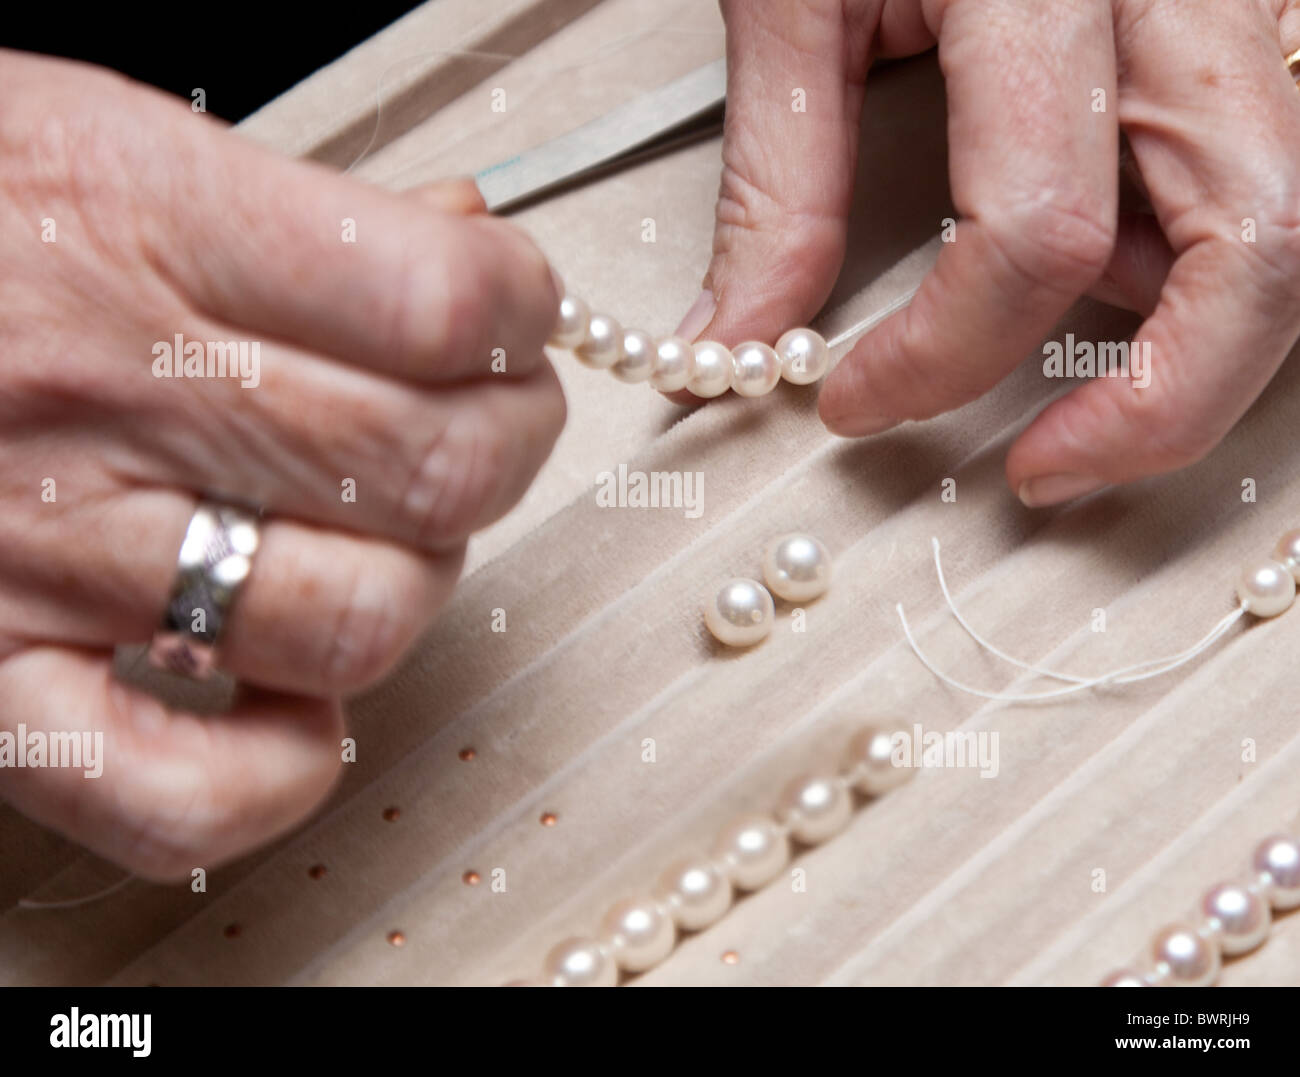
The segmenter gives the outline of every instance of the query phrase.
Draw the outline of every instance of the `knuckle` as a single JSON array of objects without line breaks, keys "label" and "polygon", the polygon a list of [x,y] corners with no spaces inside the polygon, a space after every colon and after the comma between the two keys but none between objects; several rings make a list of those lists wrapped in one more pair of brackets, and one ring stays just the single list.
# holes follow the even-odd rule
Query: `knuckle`
[{"label": "knuckle", "polygon": [[439,549],[461,541],[483,522],[507,469],[510,448],[504,422],[495,421],[492,415],[473,408],[459,408],[452,412],[422,455],[401,499],[401,510],[410,527],[414,544],[421,548]]},{"label": "knuckle", "polygon": [[1260,215],[1254,246],[1257,260],[1263,264],[1266,276],[1285,287],[1289,301],[1294,301],[1294,284],[1300,276],[1300,212],[1295,205],[1288,205]]},{"label": "knuckle", "polygon": [[1091,285],[1105,271],[1116,241],[1117,223],[1113,216],[1104,214],[1098,201],[1086,193],[1057,192],[1033,202],[1021,203],[987,215],[987,231],[991,242],[1019,276],[1033,284],[1061,291],[1079,292]]},{"label": "knuckle", "polygon": [[391,670],[404,653],[419,626],[413,604],[408,597],[412,592],[401,588],[385,586],[385,575],[372,564],[356,563],[321,668],[323,688],[331,694],[342,694],[363,688],[378,680]]}]

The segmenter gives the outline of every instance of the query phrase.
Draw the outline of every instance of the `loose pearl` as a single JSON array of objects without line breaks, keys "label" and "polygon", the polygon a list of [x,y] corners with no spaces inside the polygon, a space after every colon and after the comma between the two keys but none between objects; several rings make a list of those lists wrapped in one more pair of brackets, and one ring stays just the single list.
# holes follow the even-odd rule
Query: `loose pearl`
[{"label": "loose pearl", "polygon": [[830,352],[825,340],[821,335],[808,328],[797,328],[788,331],[777,341],[776,348],[781,367],[781,375],[787,382],[797,385],[811,384],[823,377],[829,366]]},{"label": "loose pearl", "polygon": [[606,956],[598,942],[589,938],[571,937],[559,943],[547,954],[543,966],[543,976],[554,986],[584,987],[615,986],[617,982],[617,966]]},{"label": "loose pearl", "polygon": [[694,345],[694,370],[686,387],[695,396],[703,398],[713,398],[725,393],[731,386],[733,363],[730,351],[721,344],[711,341],[703,341]]},{"label": "loose pearl", "polygon": [[585,301],[574,295],[565,295],[560,303],[557,324],[548,342],[557,347],[573,349],[582,343],[586,336],[590,320],[590,309]]},{"label": "loose pearl", "polygon": [[640,972],[650,968],[662,961],[672,949],[675,942],[675,928],[673,919],[650,898],[629,898],[617,903],[609,909],[602,923],[602,937],[618,966],[627,972]]},{"label": "loose pearl", "polygon": [[847,789],[833,778],[815,775],[807,775],[793,780],[785,787],[778,801],[777,815],[798,841],[808,844],[819,844],[839,833],[848,823],[852,813],[852,804]]},{"label": "loose pearl", "polygon": [[611,366],[611,372],[622,381],[630,383],[644,382],[650,378],[655,357],[655,346],[649,335],[639,330],[626,330],[623,335],[621,357]]},{"label": "loose pearl", "polygon": [[1101,981],[1099,987],[1145,987],[1149,986],[1143,975],[1131,969],[1126,968],[1114,971]]},{"label": "loose pearl", "polygon": [[1166,985],[1191,987],[1208,986],[1214,982],[1220,969],[1220,957],[1217,945],[1199,934],[1194,928],[1184,925],[1173,925],[1162,930],[1153,941],[1152,953],[1157,966],[1164,966]]},{"label": "loose pearl", "polygon": [[1267,618],[1279,615],[1292,605],[1296,592],[1296,579],[1285,565],[1268,559],[1248,563],[1243,569],[1237,587],[1237,594],[1242,605],[1251,613],[1258,617]]},{"label": "loose pearl", "polygon": [[852,780],[859,791],[870,796],[878,796],[904,783],[912,776],[913,770],[908,766],[896,766],[893,760],[895,731],[877,727],[867,727],[853,736],[845,752],[846,776]]},{"label": "loose pearl", "polygon": [[654,892],[656,898],[668,906],[677,925],[684,930],[701,930],[720,919],[731,905],[732,891],[730,882],[716,865],[706,860],[681,860],[668,867],[660,877]]},{"label": "loose pearl", "polygon": [[800,602],[814,599],[826,591],[830,584],[831,558],[825,547],[813,537],[802,534],[791,534],[773,540],[766,549],[763,561],[764,580],[772,592],[789,602]]},{"label": "loose pearl", "polygon": [[739,395],[746,397],[757,397],[772,392],[781,378],[781,365],[776,353],[770,346],[759,342],[748,342],[740,345],[733,351],[731,388]]},{"label": "loose pearl", "polygon": [[1271,917],[1268,904],[1261,897],[1246,886],[1227,883],[1215,886],[1204,895],[1201,910],[1225,954],[1234,955],[1244,953],[1260,945],[1269,933]]},{"label": "loose pearl", "polygon": [[729,646],[738,647],[750,646],[763,640],[772,630],[774,619],[774,604],[770,594],[761,584],[749,579],[737,578],[729,581],[721,587],[714,599],[705,608],[705,625],[718,641]]},{"label": "loose pearl", "polygon": [[584,339],[574,349],[574,354],[587,365],[599,369],[606,369],[612,366],[621,356],[623,333],[622,328],[618,322],[610,316],[598,313],[591,316]]},{"label": "loose pearl", "polygon": [[789,842],[772,819],[759,815],[737,818],[720,833],[715,843],[713,853],[724,869],[732,884],[741,890],[755,890],[764,886],[783,870],[789,858]]},{"label": "loose pearl", "polygon": [[1300,906],[1300,842],[1295,837],[1280,834],[1268,837],[1256,848],[1253,859],[1253,866],[1259,872],[1267,874],[1269,881],[1269,901],[1275,910],[1286,910]]},{"label": "loose pearl", "polygon": [[1292,530],[1284,535],[1278,542],[1273,555],[1275,559],[1289,569],[1294,577],[1300,582],[1300,530]]},{"label": "loose pearl", "polygon": [[650,382],[653,388],[662,392],[675,392],[686,388],[695,371],[695,359],[693,345],[681,337],[669,336],[659,342],[654,360]]}]

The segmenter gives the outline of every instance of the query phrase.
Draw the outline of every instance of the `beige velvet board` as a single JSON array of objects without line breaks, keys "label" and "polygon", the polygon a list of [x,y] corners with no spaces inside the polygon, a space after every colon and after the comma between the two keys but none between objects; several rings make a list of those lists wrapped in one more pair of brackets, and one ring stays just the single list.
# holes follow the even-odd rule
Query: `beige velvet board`
[{"label": "beige velvet board", "polygon": [[[934,768],[859,810],[839,837],[797,856],[805,886],[779,876],[632,985],[1089,984],[1140,954],[1158,927],[1189,914],[1205,887],[1244,870],[1254,843],[1295,816],[1300,759],[1294,657],[1300,642],[1300,612],[1233,629],[1216,648],[1164,678],[1032,706],[986,702],[942,686],[906,647],[893,608],[901,600],[925,649],[956,677],[992,689],[1034,687],[977,649],[947,615],[934,574],[929,539],[940,538],[953,594],[970,621],[1013,656],[1085,674],[1184,649],[1232,608],[1237,567],[1300,521],[1300,372],[1292,361],[1219,449],[1195,467],[1053,511],[1026,511],[1004,485],[1003,456],[1016,433],[1066,385],[1044,378],[1037,350],[992,394],[954,413],[856,443],[829,436],[817,419],[815,389],[784,386],[760,401],[725,398],[691,412],[554,353],[569,405],[568,426],[522,505],[474,540],[457,594],[397,672],[348,707],[359,752],[327,804],[292,836],[209,874],[206,894],[134,880],[85,905],[36,911],[20,901],[59,902],[110,887],[123,872],[1,808],[0,973],[8,984],[492,984],[537,974],[546,951],[564,936],[591,932],[614,900],[642,890],[677,856],[703,850],[731,814],[770,808],[785,781],[804,769],[834,764],[851,729],[870,721],[998,733],[1000,773]],[[440,0],[422,6],[244,123],[244,135],[395,189],[478,170],[566,131],[724,53],[716,5],[699,0]],[[709,257],[721,142],[714,136],[551,196],[516,214],[573,289],[626,324],[666,334],[695,298]],[[881,68],[870,81],[850,253],[837,290],[814,325],[829,337],[908,293],[934,261],[948,204],[943,85],[933,56]],[[743,654],[716,646],[702,624],[702,604],[722,578],[757,574],[765,542],[795,528],[818,535],[835,556],[835,580],[797,634],[784,607],[770,640]],[[703,473],[704,511],[599,507],[596,475],[618,468]],[[1262,949],[1224,967],[1222,985],[1300,984],[1300,915],[1282,916]],[[1133,316],[1082,300],[1051,336],[1121,341],[1136,327]],[[493,610],[506,610],[506,632],[492,631]]]}]

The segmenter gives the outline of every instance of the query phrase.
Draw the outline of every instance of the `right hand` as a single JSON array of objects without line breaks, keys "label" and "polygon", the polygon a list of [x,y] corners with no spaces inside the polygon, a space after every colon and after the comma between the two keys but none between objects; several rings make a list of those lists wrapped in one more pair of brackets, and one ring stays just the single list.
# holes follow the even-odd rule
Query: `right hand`
[{"label": "right hand", "polygon": [[[469,184],[398,196],[262,149],[171,99],[91,67],[0,51],[0,550],[0,730],[104,731],[104,772],[97,780],[68,769],[0,769],[0,792],[20,810],[145,877],[176,878],[244,852],[298,823],[326,795],[340,768],[341,698],[384,675],[445,601],[459,574],[467,537],[515,504],[550,451],[565,419],[563,395],[542,349],[557,314],[558,296],[547,261],[524,234],[487,214]],[[201,717],[179,713],[112,678],[113,645],[150,638],[166,602],[186,526],[202,491],[250,501],[266,508],[261,547],[219,643],[221,666],[249,687],[230,713]],[[260,341],[260,381],[153,377],[153,346],[179,334],[187,341]],[[504,349],[506,372],[491,371],[494,349]],[[344,218],[355,220],[355,243],[343,242]],[[355,502],[342,498],[346,479],[355,480]]]}]

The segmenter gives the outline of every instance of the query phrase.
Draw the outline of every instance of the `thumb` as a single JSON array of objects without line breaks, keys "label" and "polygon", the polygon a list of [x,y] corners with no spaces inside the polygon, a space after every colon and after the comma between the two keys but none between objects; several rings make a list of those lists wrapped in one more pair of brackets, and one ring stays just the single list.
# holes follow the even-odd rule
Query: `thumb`
[{"label": "thumb", "polygon": [[723,168],[711,261],[700,297],[680,325],[677,334],[692,340],[706,333],[709,338],[732,343],[739,337],[769,340],[815,314],[829,295],[844,258],[846,225],[852,199],[865,74],[869,64],[870,26],[848,27],[841,0],[811,0],[798,4],[758,4],[724,0],[721,5],[727,31],[727,99],[723,146]]}]

